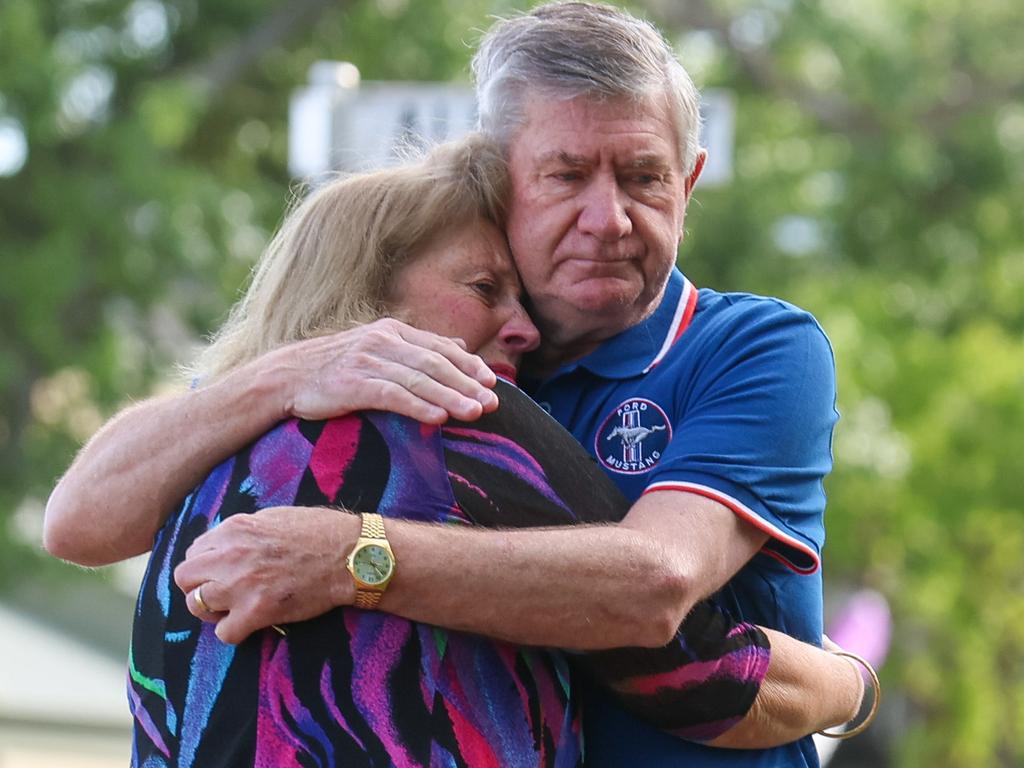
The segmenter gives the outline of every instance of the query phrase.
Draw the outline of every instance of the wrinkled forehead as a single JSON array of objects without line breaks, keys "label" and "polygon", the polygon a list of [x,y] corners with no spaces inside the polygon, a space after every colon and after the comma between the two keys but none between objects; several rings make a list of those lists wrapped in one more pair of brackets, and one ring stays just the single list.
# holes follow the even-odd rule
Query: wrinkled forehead
[{"label": "wrinkled forehead", "polygon": [[600,154],[613,153],[619,156],[618,161],[629,166],[647,166],[670,165],[679,170],[681,161],[673,109],[663,91],[650,97],[585,95],[567,96],[532,90],[524,105],[523,122],[511,138],[508,148],[510,161],[514,163],[528,156],[534,163],[555,158],[576,164],[592,161]]}]

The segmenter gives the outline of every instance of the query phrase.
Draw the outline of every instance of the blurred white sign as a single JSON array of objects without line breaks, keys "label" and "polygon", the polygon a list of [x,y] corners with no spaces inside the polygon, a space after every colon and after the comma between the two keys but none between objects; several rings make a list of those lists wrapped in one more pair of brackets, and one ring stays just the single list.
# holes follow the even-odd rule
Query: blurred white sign
[{"label": "blurred white sign", "polygon": [[707,89],[701,92],[701,114],[703,123],[700,143],[708,150],[708,158],[697,185],[704,187],[722,185],[730,181],[733,174],[733,153],[735,129],[735,103],[730,91],[718,89]]},{"label": "blurred white sign", "polygon": [[[359,82],[358,72],[353,65],[340,62],[318,62],[310,71],[310,85],[294,93],[290,104],[289,125],[289,170],[295,177],[314,177],[332,170],[366,170],[398,162],[410,148],[457,138],[475,127],[476,107],[472,87],[459,85],[412,82]],[[703,145],[709,150],[709,158],[700,180],[702,187],[725,183],[731,178],[734,125],[734,104],[729,92],[710,90],[702,93]]]}]

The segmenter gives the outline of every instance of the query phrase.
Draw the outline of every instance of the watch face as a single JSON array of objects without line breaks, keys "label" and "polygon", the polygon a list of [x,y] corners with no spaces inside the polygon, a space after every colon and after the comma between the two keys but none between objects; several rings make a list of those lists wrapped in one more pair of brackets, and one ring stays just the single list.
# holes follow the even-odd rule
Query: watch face
[{"label": "watch face", "polygon": [[369,544],[358,549],[352,557],[352,568],[355,575],[360,581],[370,585],[376,585],[386,582],[390,575],[393,567],[393,561],[387,550],[378,545]]}]

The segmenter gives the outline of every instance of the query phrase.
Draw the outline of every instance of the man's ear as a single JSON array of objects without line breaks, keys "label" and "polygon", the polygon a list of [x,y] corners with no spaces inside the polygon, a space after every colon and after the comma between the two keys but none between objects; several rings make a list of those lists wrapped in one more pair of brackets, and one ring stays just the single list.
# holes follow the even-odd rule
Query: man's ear
[{"label": "man's ear", "polygon": [[702,171],[707,159],[707,149],[701,148],[698,152],[695,164],[694,169],[685,182],[684,187],[685,202],[688,203],[696,183]]}]

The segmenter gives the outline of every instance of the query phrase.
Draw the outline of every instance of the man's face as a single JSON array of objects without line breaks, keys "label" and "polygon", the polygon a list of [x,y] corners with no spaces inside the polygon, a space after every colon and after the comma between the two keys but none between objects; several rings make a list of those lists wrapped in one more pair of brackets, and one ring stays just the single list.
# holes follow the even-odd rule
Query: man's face
[{"label": "man's face", "polygon": [[508,148],[513,193],[507,226],[509,242],[546,342],[564,350],[568,358],[584,354],[602,341],[641,321],[656,308],[673,264],[683,228],[686,203],[696,171],[690,179],[683,178],[673,125],[667,105],[660,101],[638,102],[626,99],[598,100],[588,97],[560,100],[534,95],[527,100],[526,121]]}]

